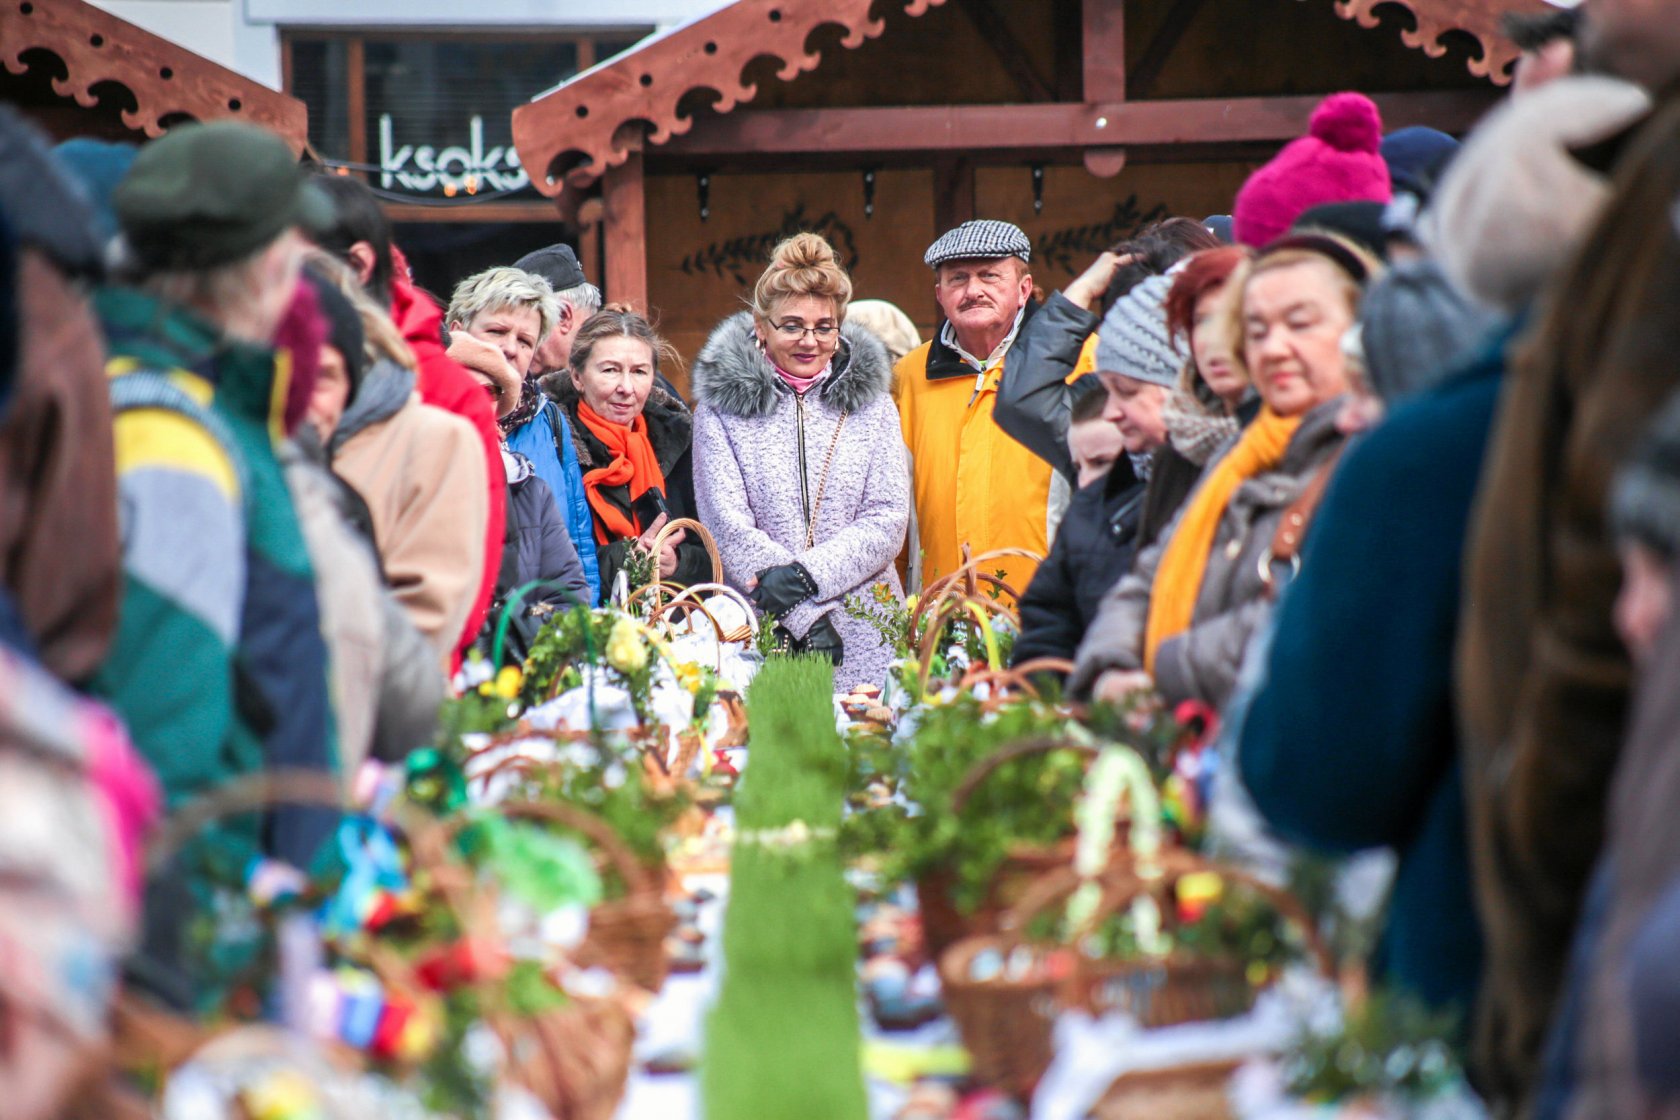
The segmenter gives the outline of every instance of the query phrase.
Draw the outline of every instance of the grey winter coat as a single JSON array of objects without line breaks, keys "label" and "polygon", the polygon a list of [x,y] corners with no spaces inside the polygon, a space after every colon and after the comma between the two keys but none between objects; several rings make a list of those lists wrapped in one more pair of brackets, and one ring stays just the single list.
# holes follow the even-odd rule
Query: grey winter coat
[{"label": "grey winter coat", "polygon": [[[742,590],[761,570],[797,561],[807,567],[819,594],[791,610],[781,625],[800,638],[825,614],[844,642],[844,659],[835,676],[838,689],[883,682],[893,654],[870,625],[849,616],[843,606],[847,596],[868,596],[876,583],[884,583],[896,600],[904,596],[895,565],[910,519],[909,473],[899,417],[890,396],[892,366],[884,346],[866,330],[846,324],[829,374],[801,398],[781,379],[757,345],[749,313],[741,312],[718,325],[693,366],[695,490],[700,517],[716,538],[728,582]],[[814,545],[807,547],[807,524],[814,530]]]},{"label": "grey winter coat", "polygon": [[[1171,704],[1195,698],[1221,710],[1234,689],[1247,644],[1273,605],[1260,576],[1261,559],[1269,552],[1282,515],[1326,461],[1341,447],[1344,438],[1334,425],[1342,403],[1339,397],[1310,411],[1293,436],[1277,469],[1253,477],[1237,488],[1218,527],[1189,629],[1164,642],[1157,651],[1154,668],[1155,689]],[[1070,689],[1087,694],[1102,671],[1142,669],[1151,589],[1165,549],[1182,516],[1182,510],[1157,541],[1139,555],[1132,571],[1108,594],[1079,651]]]}]

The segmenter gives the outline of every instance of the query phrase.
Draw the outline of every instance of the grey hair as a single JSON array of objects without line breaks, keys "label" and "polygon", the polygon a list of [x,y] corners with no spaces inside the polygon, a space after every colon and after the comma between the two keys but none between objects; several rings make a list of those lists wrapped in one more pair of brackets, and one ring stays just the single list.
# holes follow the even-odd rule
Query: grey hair
[{"label": "grey hair", "polygon": [[600,310],[603,304],[603,295],[600,289],[586,280],[569,288],[555,292],[556,299],[570,305],[574,310],[580,322],[586,320]]},{"label": "grey hair", "polygon": [[536,342],[540,346],[558,321],[559,313],[554,291],[543,277],[512,267],[494,267],[464,279],[454,289],[446,315],[445,324],[459,323],[467,328],[479,315],[511,307],[536,309],[539,317],[539,330]]}]

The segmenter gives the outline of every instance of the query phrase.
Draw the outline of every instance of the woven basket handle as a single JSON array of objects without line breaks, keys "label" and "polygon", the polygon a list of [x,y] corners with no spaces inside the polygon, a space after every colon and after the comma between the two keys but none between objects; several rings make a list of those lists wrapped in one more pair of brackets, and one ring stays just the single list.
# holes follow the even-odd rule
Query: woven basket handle
[{"label": "woven basket handle", "polygon": [[[1210,861],[1181,848],[1160,851],[1153,861],[1162,873],[1145,878],[1139,875],[1134,864],[1127,862],[1109,868],[1097,877],[1103,888],[1102,898],[1092,916],[1075,935],[1075,941],[1089,934],[1107,919],[1156,884],[1174,883],[1190,873],[1211,872],[1227,882],[1240,884],[1261,896],[1300,931],[1315,966],[1324,977],[1335,978],[1335,962],[1307,909],[1295,896],[1238,868]],[[1060,869],[1035,883],[999,921],[1006,930],[1021,931],[1026,923],[1072,895],[1084,880],[1070,868]]]},{"label": "woven basket handle", "polygon": [[[699,604],[701,594],[717,595],[727,598],[743,608],[751,633],[756,635],[759,631],[760,625],[757,613],[750,600],[737,589],[724,582],[694,584],[682,589],[672,602],[685,602],[691,600]],[[724,630],[718,625],[720,637]],[[713,618],[714,626],[717,626],[717,620]]]},{"label": "woven basket handle", "polygon": [[705,549],[711,561],[712,569],[712,583],[719,583],[723,581],[723,567],[715,539],[709,530],[698,521],[691,518],[678,518],[667,522],[653,538],[650,551],[657,557],[668,538],[683,530],[692,531]]},{"label": "woven basket handle", "polygon": [[155,834],[147,849],[147,874],[159,873],[188,840],[208,824],[222,818],[289,804],[315,805],[343,812],[349,811],[345,791],[338,777],[318,771],[279,770],[254,773],[228,782],[213,792],[186,803],[169,816]]},{"label": "woven basket handle", "polygon": [[1018,758],[1062,750],[1075,751],[1093,758],[1099,753],[1096,747],[1062,738],[1041,737],[1010,744],[975,765],[962,780],[953,794],[951,804],[953,813],[960,814],[975,790],[1001,766]]},{"label": "woven basket handle", "polygon": [[[594,814],[562,801],[510,800],[495,805],[495,812],[508,817],[555,824],[583,835],[604,855],[623,880],[629,893],[641,893],[651,888],[647,871],[625,843],[607,823]],[[449,843],[471,820],[458,814],[439,824],[435,841],[438,847],[446,849]]]},{"label": "woven basket handle", "polygon": [[[1012,610],[998,602],[982,596],[959,595],[946,597],[932,623],[917,640],[920,668],[919,683],[924,692],[932,673],[932,664],[938,650],[938,639],[948,625],[960,615],[970,615],[976,609],[997,618],[1007,619],[1018,623],[1018,618]],[[916,634],[913,625],[910,634]]]}]

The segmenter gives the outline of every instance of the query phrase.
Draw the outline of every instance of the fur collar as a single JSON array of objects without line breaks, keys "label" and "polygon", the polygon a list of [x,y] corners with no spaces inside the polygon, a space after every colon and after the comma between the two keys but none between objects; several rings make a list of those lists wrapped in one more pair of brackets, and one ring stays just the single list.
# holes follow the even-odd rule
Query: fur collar
[{"label": "fur collar", "polygon": [[[764,353],[758,348],[750,313],[741,311],[720,323],[703,346],[692,368],[692,384],[696,404],[706,404],[724,414],[746,417],[765,416],[776,409],[781,394],[790,392]],[[834,368],[815,391],[823,402],[842,412],[856,412],[891,390],[892,364],[884,345],[866,328],[848,322],[842,326],[841,341],[834,358]]]},{"label": "fur collar", "polygon": [[[689,451],[692,439],[692,418],[686,404],[656,383],[644,405],[643,414],[648,423],[649,439],[661,469],[668,477],[676,463]],[[567,371],[559,371],[544,376],[540,383],[545,393],[566,412],[581,470],[586,471],[607,465],[609,461],[604,447],[577,418],[577,406],[581,398]]]}]

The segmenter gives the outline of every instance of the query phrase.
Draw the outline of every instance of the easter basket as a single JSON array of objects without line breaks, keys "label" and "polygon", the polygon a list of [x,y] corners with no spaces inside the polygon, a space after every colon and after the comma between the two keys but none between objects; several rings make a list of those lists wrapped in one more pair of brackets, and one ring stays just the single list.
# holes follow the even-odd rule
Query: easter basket
[{"label": "easter basket", "polygon": [[[938,867],[920,876],[915,883],[924,941],[933,960],[966,936],[997,932],[1002,915],[1021,898],[1028,886],[1047,872],[1067,866],[1072,854],[1070,842],[1046,847],[1023,844],[1016,845],[992,880],[980,905],[967,914],[953,901],[954,873]],[[1091,757],[1097,753],[1094,746],[1058,739],[1033,739],[1010,745],[983,760],[969,771],[952,796],[951,811],[960,815],[977,789],[1004,764],[1027,755],[1064,750]],[[1016,677],[1025,684],[1026,676]]]},{"label": "easter basket", "polygon": [[[462,982],[476,990],[479,1016],[500,1043],[501,1072],[535,1097],[552,1115],[569,1120],[610,1120],[623,1097],[632,1060],[635,1024],[623,1001],[612,994],[592,994],[565,988],[563,1001],[541,1009],[520,1006],[492,979],[482,973],[462,976]],[[458,855],[454,841],[467,821],[458,815],[440,822],[414,839],[415,862],[429,871],[431,884],[461,921],[464,945],[492,947],[488,955],[496,955],[502,942],[493,895]],[[572,807],[554,803],[513,803],[498,805],[497,812],[509,817],[554,823],[581,834],[614,853],[610,858],[618,873],[627,877],[640,870],[602,824]]]},{"label": "easter basket", "polygon": [[[240,1017],[253,1018],[256,1008],[241,1008],[237,995],[228,1014],[194,1019],[127,986],[119,992],[112,1012],[112,1052],[115,1065],[161,1091],[170,1073],[212,1042],[241,1028]],[[204,827],[221,819],[285,805],[306,805],[341,810],[347,801],[340,781],[332,775],[311,771],[272,771],[247,775],[182,806],[163,822],[147,847],[146,860],[148,880],[169,875],[171,862]],[[397,977],[395,983],[407,984],[406,978]]]},{"label": "easter basket", "polygon": [[542,823],[578,834],[595,850],[600,861],[622,883],[623,896],[597,903],[590,909],[587,935],[570,956],[581,967],[600,967],[648,991],[658,992],[670,971],[665,941],[676,925],[676,917],[663,895],[662,870],[646,867],[605,821],[583,809],[557,800],[506,800],[495,805],[495,811],[505,817]]},{"label": "easter basket", "polygon": [[[1223,867],[1182,849],[1160,849],[1160,807],[1145,763],[1131,747],[1104,746],[1088,772],[1074,865],[1041,877],[1000,921],[1000,932],[965,938],[939,958],[944,998],[981,1079],[1013,1093],[1029,1093],[1050,1062],[1053,1020],[1062,1009],[1075,1008],[1095,1016],[1122,1012],[1147,1029],[1231,1017],[1247,1012],[1272,973],[1246,951],[1255,944],[1280,954],[1288,949],[1271,928],[1280,921],[1295,929],[1318,966],[1328,973],[1333,965],[1311,918],[1295,899],[1239,870]],[[1209,899],[1223,899],[1226,883],[1238,886],[1259,901],[1246,909],[1215,910]],[[1129,792],[1130,835],[1125,849],[1114,847],[1121,792]],[[1261,941],[1226,935],[1232,928],[1244,933],[1257,927]],[[1058,935],[1056,915],[1062,915],[1069,935]],[[1043,748],[1041,744],[1021,744],[1020,753]]]}]

